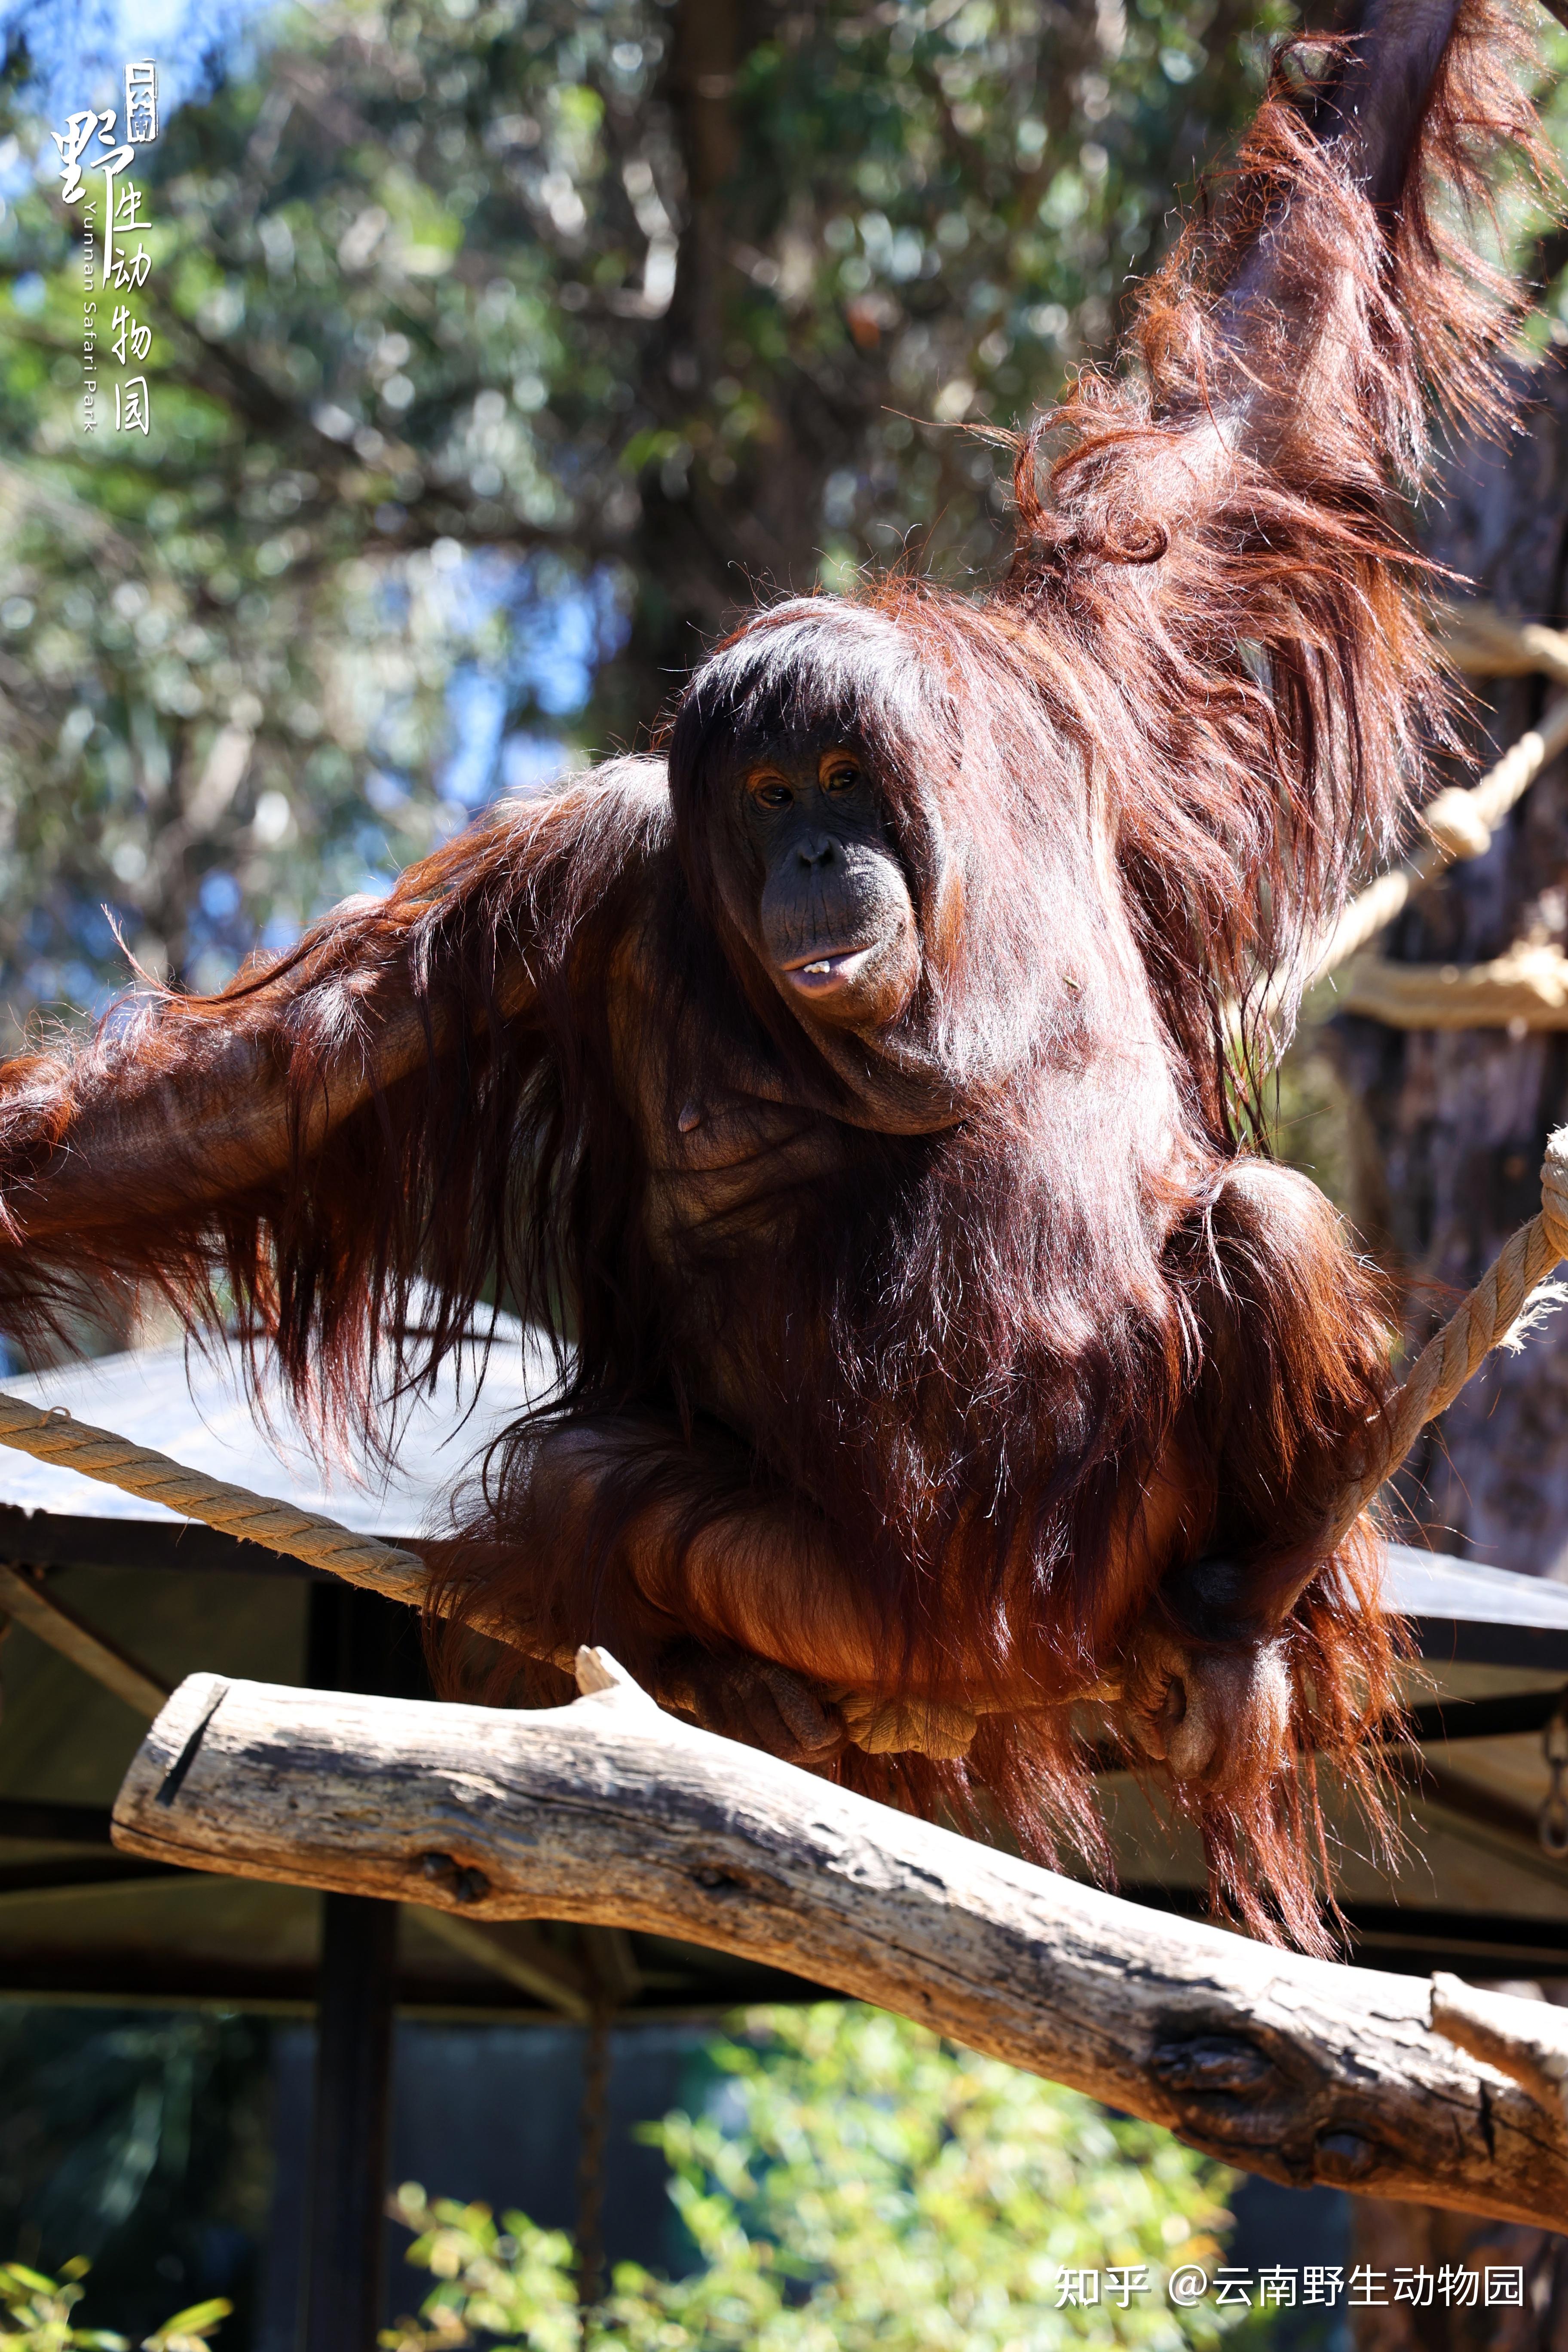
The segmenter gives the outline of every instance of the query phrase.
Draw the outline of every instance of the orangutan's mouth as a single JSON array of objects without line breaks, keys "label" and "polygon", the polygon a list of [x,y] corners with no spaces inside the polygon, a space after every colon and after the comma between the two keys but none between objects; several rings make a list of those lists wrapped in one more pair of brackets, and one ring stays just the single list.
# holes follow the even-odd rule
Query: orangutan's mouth
[{"label": "orangutan's mouth", "polygon": [[818,998],[835,994],[853,984],[873,954],[875,948],[869,946],[816,952],[782,967],[792,987],[804,995]]}]

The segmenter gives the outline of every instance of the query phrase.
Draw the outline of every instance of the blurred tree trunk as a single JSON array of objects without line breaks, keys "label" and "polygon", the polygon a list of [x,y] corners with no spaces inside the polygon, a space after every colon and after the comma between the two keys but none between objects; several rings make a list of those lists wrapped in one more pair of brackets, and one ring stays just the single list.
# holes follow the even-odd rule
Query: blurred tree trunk
[{"label": "blurred tree trunk", "polygon": [[[1547,1132],[1568,1118],[1568,1033],[1402,1032],[1361,1020],[1341,1019],[1331,1046],[1352,1110],[1348,1205],[1366,1241],[1403,1283],[1413,1339],[1479,1276],[1509,1234],[1539,1207],[1539,1170]],[[1517,1356],[1496,1353],[1414,1455],[1401,1499],[1409,1518],[1438,1549],[1524,1573],[1568,1581],[1568,1318],[1558,1317]],[[1552,359],[1533,377],[1522,433],[1460,450],[1426,533],[1429,551],[1508,614],[1562,625],[1568,616],[1568,373]],[[1545,770],[1480,858],[1460,864],[1384,935],[1381,951],[1400,961],[1468,964],[1494,957],[1518,940],[1568,942],[1568,761]],[[1487,682],[1471,732],[1482,758],[1512,743],[1538,717],[1552,688],[1536,677]]]},{"label": "blurred tree trunk", "polygon": [[[1568,1118],[1568,1034],[1404,1032],[1342,1017],[1330,1034],[1351,1123],[1347,1203],[1365,1239],[1403,1285],[1407,1330],[1417,1340],[1539,1204],[1538,1173],[1547,1133]],[[1517,1571],[1568,1582],[1568,1316],[1559,1315],[1516,1356],[1496,1353],[1414,1455],[1400,1497],[1408,1532],[1439,1549]],[[1531,379],[1523,432],[1499,442],[1476,441],[1459,450],[1425,532],[1427,549],[1509,614],[1562,625],[1568,619],[1568,374],[1554,356]],[[1524,2309],[1415,2308],[1391,2304],[1352,2315],[1362,2352],[1568,2352],[1568,2239],[1371,2200],[1354,2200],[1353,2260],[1384,2269],[1521,2263],[1527,2283]],[[1524,940],[1568,943],[1568,761],[1545,771],[1479,859],[1458,865],[1385,935],[1381,951],[1400,961],[1479,962]],[[1514,742],[1559,688],[1530,677],[1486,682],[1470,730],[1482,758]]]}]

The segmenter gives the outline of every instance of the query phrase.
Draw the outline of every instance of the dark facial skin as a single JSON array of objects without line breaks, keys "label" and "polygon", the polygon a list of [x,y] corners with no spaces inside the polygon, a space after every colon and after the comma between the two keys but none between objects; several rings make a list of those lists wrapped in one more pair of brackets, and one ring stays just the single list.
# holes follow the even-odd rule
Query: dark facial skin
[{"label": "dark facial skin", "polygon": [[913,905],[864,760],[843,744],[816,739],[768,747],[747,763],[742,772],[742,820],[764,876],[759,908],[763,946],[776,983],[794,1007],[809,1020],[854,1030],[883,1027],[905,1010],[919,976],[920,950]]}]

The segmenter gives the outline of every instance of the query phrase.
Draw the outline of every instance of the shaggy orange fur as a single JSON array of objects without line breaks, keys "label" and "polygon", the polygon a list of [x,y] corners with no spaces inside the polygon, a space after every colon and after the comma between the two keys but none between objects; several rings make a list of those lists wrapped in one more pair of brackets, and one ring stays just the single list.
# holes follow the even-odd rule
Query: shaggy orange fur
[{"label": "shaggy orange fur", "polygon": [[[0,1071],[0,1324],[26,1339],[77,1301],[152,1282],[198,1328],[226,1298],[327,1423],[374,1420],[384,1352],[413,1381],[449,1350],[482,1300],[501,1297],[560,1335],[558,1391],[500,1442],[433,1559],[443,1601],[509,1615],[518,1645],[491,1685],[553,1693],[578,1642],[605,1641],[668,1701],[900,1802],[1008,1822],[1031,1852],[1064,1836],[1104,1867],[1086,1731],[1099,1716],[1204,1829],[1218,1901],[1256,1931],[1326,1947],[1314,1752],[1376,1802],[1363,1731],[1393,1701],[1394,1643],[1369,1601],[1370,1530],[1326,1555],[1333,1504],[1384,1394],[1391,1333],[1376,1284],[1311,1186],[1260,1156],[1256,1095],[1270,1050],[1254,1012],[1363,864],[1390,845],[1444,714],[1400,504],[1424,475],[1428,404],[1495,414],[1489,352],[1502,299],[1439,209],[1484,203],[1489,151],[1533,138],[1507,25],[1486,0],[1383,0],[1316,83],[1288,53],[1236,167],[1146,293],[1122,373],[1087,378],[1017,443],[1018,548],[1000,587],[969,601],[903,580],[758,613],[693,676],[659,759],[621,761],[482,821],[373,905],[350,905],[210,1000],[143,992],[97,1031]],[[920,970],[906,1003],[879,1027],[826,1027],[785,996],[758,923],[759,878],[737,817],[736,744],[816,730],[855,747],[914,912]],[[910,1744],[870,1754],[849,1736],[891,1701]]]}]

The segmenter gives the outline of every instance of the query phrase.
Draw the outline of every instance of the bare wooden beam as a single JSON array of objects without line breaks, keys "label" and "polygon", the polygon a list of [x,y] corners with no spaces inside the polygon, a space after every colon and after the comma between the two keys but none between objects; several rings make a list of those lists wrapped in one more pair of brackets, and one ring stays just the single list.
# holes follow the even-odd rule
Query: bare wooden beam
[{"label": "bare wooden beam", "polygon": [[581,1930],[594,1977],[597,2000],[614,2010],[633,2002],[643,1990],[643,1976],[626,1930],[618,1927],[584,1925]]},{"label": "bare wooden beam", "polygon": [[423,1925],[454,1950],[576,2023],[588,2022],[595,2004],[590,1993],[565,1961],[527,1921],[510,1919],[471,1919],[426,1905]]},{"label": "bare wooden beam", "polygon": [[[1445,2034],[1430,1981],[1313,1961],[1126,1903],[928,1825],[664,1715],[599,1652],[583,1652],[578,1675],[587,1695],[572,1707],[527,1714],[333,1695],[196,1675],[184,1683],[144,1739],[114,1809],[116,1845],[153,1860],[437,1906],[475,1921],[546,1916],[674,1936],[782,1967],[925,2022],[952,2038],[1165,2126],[1211,2155],[1294,2186],[1315,2182],[1552,2227],[1568,2222],[1568,2126],[1562,2109]],[[1542,2021],[1532,2015],[1518,2029],[1540,2083]]]},{"label": "bare wooden beam", "polygon": [[156,1716],[169,1695],[169,1687],[126,1651],[96,1630],[16,1566],[0,1562],[0,1610],[110,1691],[145,1720]]}]

